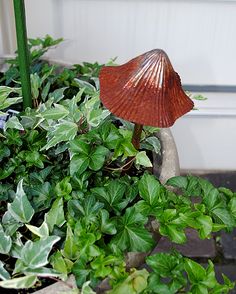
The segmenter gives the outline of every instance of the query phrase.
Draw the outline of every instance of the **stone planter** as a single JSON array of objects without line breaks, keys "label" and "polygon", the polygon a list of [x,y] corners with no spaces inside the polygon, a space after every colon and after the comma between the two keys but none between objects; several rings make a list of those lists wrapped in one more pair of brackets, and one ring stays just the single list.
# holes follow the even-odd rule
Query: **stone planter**
[{"label": "stone planter", "polygon": [[[169,178],[180,175],[179,159],[175,143],[171,132],[168,128],[166,129],[162,129],[155,135],[161,140],[161,155],[153,153],[153,173],[158,177],[163,185]],[[76,288],[76,282],[72,274],[66,282],[58,282],[33,293],[40,294],[48,294],[52,293],[55,294],[64,293],[67,291],[71,291],[71,288]],[[151,251],[146,253],[138,252],[127,252],[126,257],[127,268],[138,267],[144,263],[146,257],[151,254]],[[148,229],[152,232],[154,239],[158,241],[159,237],[159,234],[154,235],[158,225],[155,221],[150,220],[148,225]],[[96,293],[103,293],[109,289],[108,279],[106,279],[96,288]]]}]

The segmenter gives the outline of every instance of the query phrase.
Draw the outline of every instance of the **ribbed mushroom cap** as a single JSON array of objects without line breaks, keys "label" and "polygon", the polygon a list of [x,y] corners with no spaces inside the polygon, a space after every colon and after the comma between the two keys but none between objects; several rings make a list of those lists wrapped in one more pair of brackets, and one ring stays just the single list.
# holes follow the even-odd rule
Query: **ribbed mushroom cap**
[{"label": "ribbed mushroom cap", "polygon": [[107,66],[102,68],[99,75],[100,85],[100,98],[102,102],[112,113],[121,118],[135,123],[149,126],[168,127],[174,124],[175,120],[191,110],[194,105],[192,101],[184,92],[181,86],[180,78],[174,70],[166,53],[162,50],[158,49],[154,49],[135,58],[120,66]]}]

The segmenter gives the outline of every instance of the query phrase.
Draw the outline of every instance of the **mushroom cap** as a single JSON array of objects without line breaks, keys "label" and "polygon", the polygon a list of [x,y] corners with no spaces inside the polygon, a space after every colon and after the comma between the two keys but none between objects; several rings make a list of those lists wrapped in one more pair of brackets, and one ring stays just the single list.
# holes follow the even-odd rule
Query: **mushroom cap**
[{"label": "mushroom cap", "polygon": [[99,75],[100,85],[100,98],[105,107],[109,109],[115,115],[126,120],[139,124],[158,127],[169,127],[174,124],[175,120],[191,110],[194,105],[191,99],[185,93],[182,88],[180,78],[174,70],[166,53],[160,49],[154,49],[135,58],[120,66],[106,66],[102,68]]}]

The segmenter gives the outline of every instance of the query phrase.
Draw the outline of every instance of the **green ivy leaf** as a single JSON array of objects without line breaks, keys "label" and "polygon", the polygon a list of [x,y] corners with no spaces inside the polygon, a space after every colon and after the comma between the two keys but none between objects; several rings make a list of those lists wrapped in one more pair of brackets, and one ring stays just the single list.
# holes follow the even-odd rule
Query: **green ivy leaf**
[{"label": "green ivy leaf", "polygon": [[134,207],[130,207],[132,208],[127,208],[125,214],[122,218],[118,218],[118,225],[117,230],[119,233],[115,236],[113,238],[111,243],[116,245],[122,250],[127,250],[136,252],[146,252],[151,249],[152,249],[155,243],[150,233],[144,228],[144,224],[146,223],[147,219],[136,211]]},{"label": "green ivy leaf", "polygon": [[96,222],[97,220],[98,213],[103,206],[103,204],[95,200],[95,196],[90,195],[81,200],[69,200],[68,203],[68,209],[69,213],[73,218],[77,219],[82,217],[86,224],[90,224]]},{"label": "green ivy leaf", "polygon": [[50,210],[45,214],[45,222],[47,223],[49,230],[49,232],[52,232],[55,225],[59,227],[61,227],[65,222],[64,212],[63,205],[63,198],[57,198],[53,203]]},{"label": "green ivy leaf", "polygon": [[112,235],[116,234],[117,231],[115,226],[115,222],[109,219],[109,213],[105,209],[101,209],[99,213],[101,222],[101,232]]},{"label": "green ivy leaf", "polygon": [[54,244],[60,240],[60,237],[56,236],[49,236],[45,238],[43,238],[35,242],[30,241],[27,241],[22,249],[21,255],[21,259],[26,266],[32,269],[35,269],[44,266],[48,263],[48,256]]},{"label": "green ivy leaf", "polygon": [[177,177],[173,177],[169,179],[166,183],[168,185],[174,187],[185,189],[187,189],[188,184],[188,180],[187,177],[179,176],[175,176]]},{"label": "green ivy leaf", "polygon": [[106,155],[107,155],[109,151],[106,147],[102,146],[98,146],[91,154],[90,156],[89,167],[91,169],[95,171],[97,171],[102,168],[103,165],[105,161]]},{"label": "green ivy leaf", "polygon": [[106,122],[102,124],[99,129],[100,136],[105,146],[106,147],[110,149],[115,149],[119,143],[121,136],[119,133],[118,129],[110,122]]},{"label": "green ivy leaf", "polygon": [[78,155],[74,155],[70,161],[70,175],[72,176],[76,174],[80,175],[88,168],[90,161],[88,155],[82,154]]},{"label": "green ivy leaf", "polygon": [[159,254],[152,255],[146,258],[146,261],[148,265],[152,268],[155,273],[164,278],[166,277],[170,277],[173,275],[182,275],[182,272],[184,268],[183,265],[183,258],[179,255],[172,254],[166,253],[157,253]]},{"label": "green ivy leaf", "polygon": [[114,209],[117,213],[121,210],[128,204],[127,201],[122,201],[124,197],[125,192],[127,188],[125,184],[119,180],[110,180],[106,186],[104,187],[98,187],[94,188],[91,190],[101,202],[105,203],[107,207],[109,210]]},{"label": "green ivy leaf", "polygon": [[158,180],[152,175],[150,175],[146,173],[146,174],[143,175],[139,182],[139,184],[138,186],[140,195],[149,205],[153,207],[157,205],[159,201],[159,195],[161,190],[161,186]]},{"label": "green ivy leaf", "polygon": [[44,168],[44,164],[42,160],[43,158],[43,157],[38,151],[34,150],[32,151],[26,151],[25,154],[25,161],[29,164],[26,166],[31,166],[33,165],[40,168]]},{"label": "green ivy leaf", "polygon": [[67,275],[68,272],[66,264],[64,259],[60,251],[55,252],[53,255],[52,255],[50,259],[50,263],[51,263],[54,269],[60,273]]},{"label": "green ivy leaf", "polygon": [[160,227],[159,231],[161,235],[168,236],[174,243],[181,244],[185,243],[187,240],[185,233],[183,228],[178,226],[179,225],[171,224],[166,224],[168,225],[161,224]]},{"label": "green ivy leaf", "polygon": [[64,197],[65,199],[70,198],[69,196],[72,191],[72,185],[70,183],[70,177],[65,177],[65,178],[56,184],[55,189],[55,193],[57,197]]},{"label": "green ivy leaf", "polygon": [[27,223],[30,221],[34,214],[34,210],[29,201],[23,189],[23,180],[22,180],[18,183],[17,188],[16,195],[14,200],[12,203],[8,203],[8,210],[10,213],[18,222]]},{"label": "green ivy leaf", "polygon": [[146,288],[148,284],[147,282],[149,274],[147,270],[145,269],[141,269],[143,270],[136,270],[132,273],[124,280],[117,284],[112,290],[108,291],[107,290],[107,294],[125,294],[123,293],[136,294],[143,293],[143,292]]},{"label": "green ivy leaf", "polygon": [[236,197],[234,197],[230,200],[229,204],[229,208],[231,212],[235,219],[236,219]]},{"label": "green ivy leaf", "polygon": [[186,257],[184,266],[187,273],[189,279],[192,284],[196,284],[200,282],[205,279],[206,275],[206,271],[205,270],[201,265],[194,261],[190,259],[187,258]]},{"label": "green ivy leaf", "polygon": [[80,255],[79,247],[77,245],[75,241],[75,239],[74,235],[70,226],[68,224],[67,229],[66,238],[63,250],[62,251],[63,256],[71,260],[76,260]]},{"label": "green ivy leaf", "polygon": [[72,154],[73,156],[74,154],[77,155],[79,153],[86,155],[88,155],[90,152],[90,145],[87,143],[83,141],[81,137],[77,137],[79,138],[75,138],[74,140],[70,141],[70,151]]},{"label": "green ivy leaf", "polygon": [[8,157],[9,157],[11,153],[9,148],[6,146],[2,144],[0,146],[0,161],[4,160],[2,159]]},{"label": "green ivy leaf", "polygon": [[196,218],[196,222],[200,225],[199,234],[199,235],[201,239],[205,239],[205,238],[209,237],[209,236],[212,231],[213,225],[212,218],[210,216],[204,215],[202,215]]}]

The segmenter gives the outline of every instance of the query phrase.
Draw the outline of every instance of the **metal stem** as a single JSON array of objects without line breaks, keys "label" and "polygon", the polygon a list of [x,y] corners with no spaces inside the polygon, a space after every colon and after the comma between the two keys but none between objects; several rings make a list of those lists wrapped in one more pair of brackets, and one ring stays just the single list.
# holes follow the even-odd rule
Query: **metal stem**
[{"label": "metal stem", "polygon": [[19,64],[20,74],[22,89],[23,101],[23,105],[24,109],[27,107],[32,107],[32,103],[31,88],[30,79],[29,56],[27,41],[27,33],[26,28],[25,11],[24,0],[14,0],[15,23],[16,25],[17,44],[18,48],[18,60]]},{"label": "metal stem", "polygon": [[137,150],[139,150],[140,146],[140,140],[143,127],[143,125],[137,124],[135,124],[134,127],[132,139],[132,143]]}]

